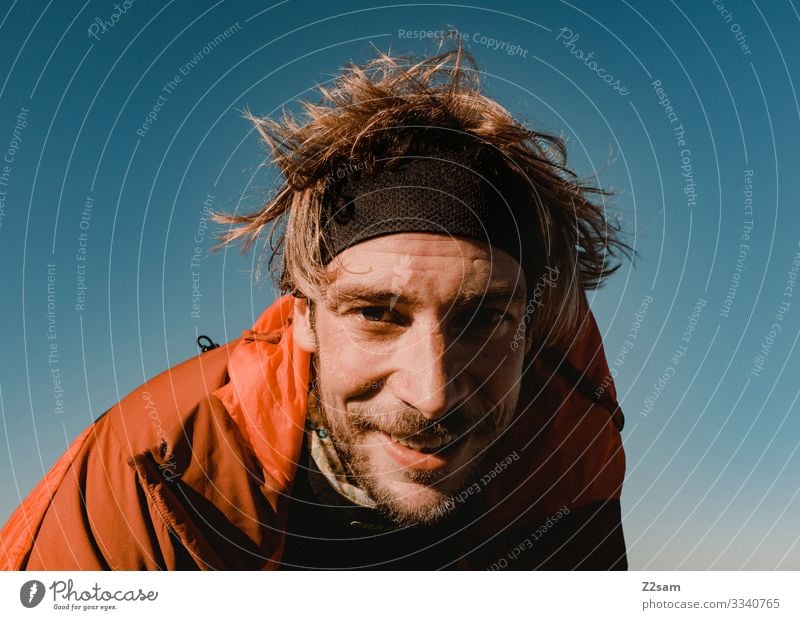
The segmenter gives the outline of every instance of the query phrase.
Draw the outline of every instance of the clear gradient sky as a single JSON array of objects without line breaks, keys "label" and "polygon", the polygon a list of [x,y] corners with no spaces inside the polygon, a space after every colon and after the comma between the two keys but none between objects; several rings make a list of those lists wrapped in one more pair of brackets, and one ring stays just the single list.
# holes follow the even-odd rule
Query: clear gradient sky
[{"label": "clear gradient sky", "polygon": [[207,221],[208,210],[252,210],[274,183],[275,172],[261,165],[265,153],[241,110],[274,117],[350,61],[365,61],[374,50],[433,52],[438,42],[426,32],[458,28],[485,73],[486,89],[525,123],[567,137],[572,168],[616,192],[608,211],[620,220],[640,256],[591,297],[628,423],[623,433],[629,468],[621,501],[631,569],[800,569],[800,351],[800,287],[792,287],[800,270],[799,154],[800,110],[795,84],[800,76],[800,16],[793,0],[645,2],[488,2],[382,5],[376,2],[163,2],[141,0],[50,3],[6,0],[0,4],[0,304],[2,347],[0,358],[0,522],[7,516],[77,434],[115,402],[146,379],[197,353],[195,337],[207,333],[220,343],[238,337],[276,296],[272,286],[252,284],[253,257],[232,251],[209,254],[215,230]]}]

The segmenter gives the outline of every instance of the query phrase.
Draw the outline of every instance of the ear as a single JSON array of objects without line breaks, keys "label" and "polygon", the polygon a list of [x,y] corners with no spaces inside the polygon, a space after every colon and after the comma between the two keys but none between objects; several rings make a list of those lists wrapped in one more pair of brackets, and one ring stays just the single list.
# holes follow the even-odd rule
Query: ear
[{"label": "ear", "polygon": [[524,357],[528,356],[532,347],[534,338],[533,337],[533,331],[532,327],[529,323],[525,333],[525,342]]},{"label": "ear", "polygon": [[311,325],[311,309],[306,298],[296,297],[294,301],[292,325],[294,341],[305,351],[311,353],[316,353],[316,340],[314,332]]}]

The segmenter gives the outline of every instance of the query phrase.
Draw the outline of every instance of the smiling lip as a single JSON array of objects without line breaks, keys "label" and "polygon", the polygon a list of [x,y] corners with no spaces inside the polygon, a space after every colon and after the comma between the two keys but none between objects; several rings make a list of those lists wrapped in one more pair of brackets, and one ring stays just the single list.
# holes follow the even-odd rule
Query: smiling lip
[{"label": "smiling lip", "polygon": [[466,442],[464,436],[457,439],[443,449],[437,449],[430,453],[423,452],[401,443],[394,437],[385,433],[381,433],[385,440],[381,444],[389,456],[400,465],[407,468],[422,471],[429,471],[442,468],[453,463],[460,454]]}]

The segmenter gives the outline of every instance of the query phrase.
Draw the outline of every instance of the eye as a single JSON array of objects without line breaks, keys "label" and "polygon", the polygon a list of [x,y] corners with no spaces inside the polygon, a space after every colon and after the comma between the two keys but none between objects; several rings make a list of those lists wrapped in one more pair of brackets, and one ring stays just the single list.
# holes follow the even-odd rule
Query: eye
[{"label": "eye", "polygon": [[492,308],[481,308],[475,312],[471,318],[471,322],[480,326],[487,325],[494,325],[508,319],[506,313],[500,310]]},{"label": "eye", "polygon": [[490,330],[493,334],[497,329],[502,329],[506,323],[513,319],[509,314],[502,310],[490,307],[483,307],[464,312],[455,319],[454,326],[459,332],[465,332],[484,337]]},{"label": "eye", "polygon": [[364,307],[356,309],[355,312],[362,316],[367,322],[395,322],[395,318],[392,312],[388,308],[375,306],[371,307]]}]

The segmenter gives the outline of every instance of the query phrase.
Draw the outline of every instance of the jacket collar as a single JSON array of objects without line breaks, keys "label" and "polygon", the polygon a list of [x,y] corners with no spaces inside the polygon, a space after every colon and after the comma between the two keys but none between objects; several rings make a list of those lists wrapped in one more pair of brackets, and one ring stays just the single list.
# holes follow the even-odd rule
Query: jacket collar
[{"label": "jacket collar", "polygon": [[289,492],[300,453],[306,413],[310,365],[310,354],[303,350],[294,342],[291,324],[294,298],[287,295],[278,299],[258,319],[252,329],[243,331],[242,342],[232,351],[228,366],[229,382],[213,392],[222,402],[249,442],[264,471],[267,487],[279,494]]}]

